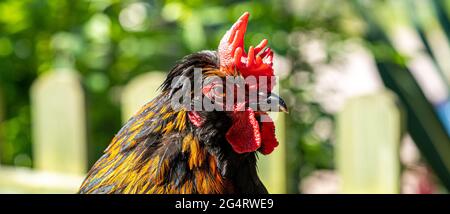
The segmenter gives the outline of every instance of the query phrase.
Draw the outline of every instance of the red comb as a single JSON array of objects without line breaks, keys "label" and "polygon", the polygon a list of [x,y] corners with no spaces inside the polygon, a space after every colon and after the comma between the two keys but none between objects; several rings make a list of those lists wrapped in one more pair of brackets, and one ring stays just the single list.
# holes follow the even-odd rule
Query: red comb
[{"label": "red comb", "polygon": [[256,47],[250,46],[248,53],[245,52],[244,47],[244,37],[248,22],[249,13],[245,12],[227,32],[221,40],[218,50],[220,62],[220,67],[228,73],[233,73],[236,68],[245,77],[252,75],[256,77],[263,76],[270,77],[274,75],[272,66],[273,64],[273,53],[270,48],[265,48],[268,42],[266,39],[262,40]]}]

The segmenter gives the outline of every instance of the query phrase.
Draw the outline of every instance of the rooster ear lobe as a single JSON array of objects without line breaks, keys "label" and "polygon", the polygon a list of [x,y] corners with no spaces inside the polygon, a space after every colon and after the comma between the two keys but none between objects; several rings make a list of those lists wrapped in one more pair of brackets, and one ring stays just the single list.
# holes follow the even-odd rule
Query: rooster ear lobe
[{"label": "rooster ear lobe", "polygon": [[234,56],[236,49],[240,47],[244,51],[244,38],[246,31],[248,23],[249,13],[245,12],[233,25],[226,33],[222,38],[219,45],[218,50],[220,62],[220,67],[227,67],[227,68],[231,67],[235,64],[234,60]]}]

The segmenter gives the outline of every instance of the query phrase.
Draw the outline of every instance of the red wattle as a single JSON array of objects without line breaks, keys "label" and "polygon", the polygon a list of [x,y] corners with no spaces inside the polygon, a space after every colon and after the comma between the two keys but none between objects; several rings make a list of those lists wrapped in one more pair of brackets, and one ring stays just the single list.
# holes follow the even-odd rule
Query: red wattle
[{"label": "red wattle", "polygon": [[259,125],[257,120],[256,120],[254,111],[250,109],[246,109],[245,111],[237,111],[232,114],[233,124],[226,134],[226,138],[232,147],[235,152],[240,154],[250,152],[256,151],[261,145],[261,138],[259,130]]},{"label": "red wattle", "polygon": [[233,121],[233,124],[226,134],[226,138],[232,147],[235,152],[240,154],[243,153],[258,151],[265,155],[270,154],[279,144],[276,138],[275,133],[275,127],[273,122],[267,114],[261,116],[266,116],[265,120],[260,125],[256,119],[255,112],[249,108],[244,111],[237,111],[233,112],[231,116]]},{"label": "red wattle", "polygon": [[[275,133],[275,126],[272,120],[270,118],[270,121],[261,123],[261,132],[262,144],[258,151],[265,155],[270,154],[278,145],[279,144],[276,138]],[[269,117],[266,118],[269,119]]]}]

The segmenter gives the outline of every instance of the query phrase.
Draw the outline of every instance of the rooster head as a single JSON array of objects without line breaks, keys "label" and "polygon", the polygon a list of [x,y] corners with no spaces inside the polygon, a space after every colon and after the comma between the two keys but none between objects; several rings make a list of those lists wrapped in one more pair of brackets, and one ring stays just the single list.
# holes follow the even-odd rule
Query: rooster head
[{"label": "rooster head", "polygon": [[[275,127],[273,122],[264,110],[259,109],[261,100],[259,98],[263,98],[266,104],[274,104],[275,109],[271,107],[271,111],[276,110],[287,111],[287,108],[283,100],[272,92],[275,83],[273,65],[273,53],[271,49],[267,47],[268,41],[267,39],[262,40],[258,45],[249,47],[248,52],[245,51],[244,44],[244,38],[246,31],[249,17],[249,13],[245,12],[224,35],[219,44],[218,51],[220,70],[228,75],[237,75],[246,79],[253,76],[256,81],[252,82],[246,81],[247,94],[251,93],[253,87],[255,92],[258,91],[258,98],[253,108],[251,106],[252,100],[248,96],[244,102],[237,101],[232,112],[228,112],[232,120],[232,125],[225,136],[235,152],[240,153],[252,152],[257,150],[263,154],[270,154],[278,144],[275,134]],[[267,81],[260,81],[262,77],[266,77],[262,79]]]},{"label": "rooster head", "polygon": [[[273,122],[266,112],[271,111],[282,111],[287,112],[286,104],[281,98],[272,92],[275,84],[275,79],[273,67],[273,51],[267,47],[268,42],[265,38],[258,45],[249,47],[247,53],[244,48],[244,37],[248,23],[249,13],[245,12],[225,34],[221,40],[217,52],[204,51],[185,57],[172,71],[169,75],[167,81],[172,79],[171,77],[180,75],[189,76],[188,83],[195,83],[196,78],[192,71],[196,67],[201,69],[203,83],[201,84],[200,95],[193,99],[187,99],[190,106],[204,103],[204,98],[211,100],[213,104],[223,110],[210,110],[216,117],[219,111],[223,111],[231,121],[231,125],[227,128],[225,136],[232,149],[239,154],[258,151],[265,155],[271,153],[278,144],[275,134],[275,127]],[[203,129],[205,124],[215,123],[217,121],[208,121],[205,110],[188,109],[188,117],[192,125]],[[180,80],[171,85],[171,91],[179,90],[182,94]],[[184,90],[191,94],[195,94],[195,90]]]}]

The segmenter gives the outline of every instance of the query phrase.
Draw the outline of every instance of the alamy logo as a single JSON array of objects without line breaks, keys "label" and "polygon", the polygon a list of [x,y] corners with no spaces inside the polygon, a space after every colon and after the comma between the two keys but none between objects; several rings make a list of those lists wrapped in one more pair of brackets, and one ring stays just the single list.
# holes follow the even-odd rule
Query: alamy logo
[{"label": "alamy logo", "polygon": [[278,85],[276,84],[277,78],[273,76],[271,77],[262,76],[258,77],[253,76],[249,76],[245,78],[241,76],[228,76],[224,77],[204,75],[201,68],[195,68],[193,79],[185,76],[179,76],[174,78],[171,84],[172,91],[170,92],[171,100],[171,107],[175,110],[183,109],[189,111],[245,111],[248,107],[255,111],[261,111],[265,112],[274,111],[279,111],[279,107],[278,103],[271,99],[273,87]]}]

